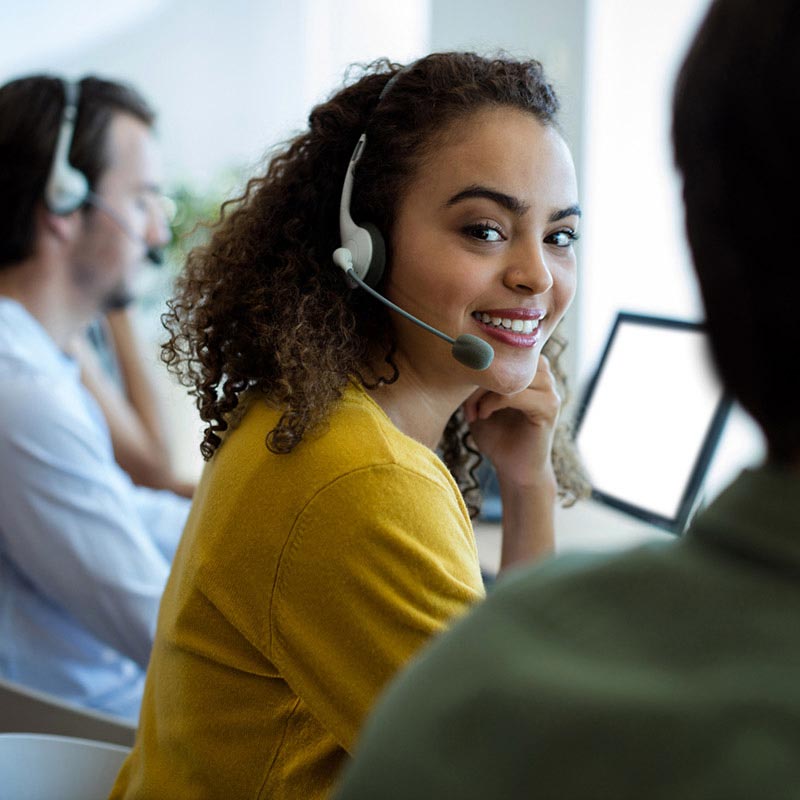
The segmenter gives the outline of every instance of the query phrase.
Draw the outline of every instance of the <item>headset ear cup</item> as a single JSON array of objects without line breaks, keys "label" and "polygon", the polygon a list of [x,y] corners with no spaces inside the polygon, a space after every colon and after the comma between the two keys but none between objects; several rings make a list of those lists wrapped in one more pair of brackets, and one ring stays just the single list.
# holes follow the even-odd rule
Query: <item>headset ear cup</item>
[{"label": "headset ear cup", "polygon": [[50,211],[58,215],[67,215],[81,208],[87,200],[89,193],[88,181],[83,174],[69,165],[57,164],[51,175],[45,190],[45,203]]},{"label": "headset ear cup", "polygon": [[366,222],[361,225],[369,234],[372,244],[372,255],[367,273],[364,277],[364,281],[372,288],[376,288],[382,277],[384,271],[386,258],[386,252],[385,243],[382,235],[378,228],[372,223]]}]

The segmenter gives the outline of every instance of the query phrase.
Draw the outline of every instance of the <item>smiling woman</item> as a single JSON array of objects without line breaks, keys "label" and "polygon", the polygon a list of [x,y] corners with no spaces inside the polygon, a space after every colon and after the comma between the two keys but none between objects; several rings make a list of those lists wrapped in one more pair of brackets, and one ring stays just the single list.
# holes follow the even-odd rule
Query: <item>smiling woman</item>
[{"label": "smiling woman", "polygon": [[[465,497],[473,455],[487,456],[496,467],[504,503],[502,567],[545,555],[553,546],[553,502],[581,486],[565,464],[570,450],[554,443],[563,389],[545,352],[575,292],[579,208],[573,162],[554,121],[558,103],[538,63],[446,53],[429,56],[403,69],[382,60],[311,113],[308,130],[275,157],[269,168],[227,212],[208,246],[191,254],[166,320],[172,335],[164,356],[195,392],[206,429],[202,450],[208,462],[164,597],[136,745],[120,776],[114,796],[325,797],[379,691],[423,644],[484,595]],[[487,369],[475,369],[453,358],[449,346],[345,280],[338,266],[362,262],[358,236],[369,237],[368,275],[386,246],[383,277],[368,277],[389,300],[454,338],[472,335],[491,345],[495,355]],[[349,230],[346,211],[370,232]]]},{"label": "smiling woman", "polygon": [[[559,133],[526,111],[505,107],[477,110],[424,161],[399,202],[392,234],[393,265],[385,284],[388,297],[441,329],[483,336],[494,346],[496,357],[485,373],[478,376],[453,362],[443,348],[431,348],[429,338],[398,319],[396,361],[402,378],[411,373],[421,373],[414,390],[432,385],[446,420],[463,401],[458,392],[470,394],[476,383],[484,390],[510,396],[531,385],[543,346],[556,327],[574,295],[576,261],[572,243],[578,224],[576,179],[570,154]],[[449,374],[453,395],[443,392],[442,378]],[[432,417],[417,423],[431,422],[431,438],[438,434]],[[388,404],[395,389],[382,391]],[[428,438],[426,443],[435,448],[439,439]]]}]

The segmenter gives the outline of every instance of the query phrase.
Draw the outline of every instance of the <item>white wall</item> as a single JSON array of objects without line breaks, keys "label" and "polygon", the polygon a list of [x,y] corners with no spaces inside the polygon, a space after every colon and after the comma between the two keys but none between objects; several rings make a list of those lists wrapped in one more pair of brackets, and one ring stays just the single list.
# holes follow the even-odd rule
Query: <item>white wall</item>
[{"label": "white wall", "polygon": [[698,320],[703,317],[684,237],[678,184],[672,164],[669,134],[672,84],[680,61],[708,0],[675,0],[641,3],[624,0],[589,0],[584,148],[584,220],[582,245],[582,286],[580,371],[582,379],[594,363],[618,309]]},{"label": "white wall", "polygon": [[307,0],[308,8],[306,39],[307,78],[304,105],[309,108],[324,98],[341,85],[346,66],[353,63],[365,63],[384,56],[398,63],[409,63],[429,51],[431,3],[436,0],[410,0],[399,3],[380,0]]}]

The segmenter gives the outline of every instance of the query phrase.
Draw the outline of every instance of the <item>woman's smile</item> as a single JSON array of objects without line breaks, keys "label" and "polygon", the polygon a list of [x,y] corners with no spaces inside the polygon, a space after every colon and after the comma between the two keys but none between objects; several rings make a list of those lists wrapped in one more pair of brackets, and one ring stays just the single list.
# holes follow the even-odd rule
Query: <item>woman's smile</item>
[{"label": "woman's smile", "polygon": [[482,331],[491,337],[511,346],[515,347],[532,348],[541,340],[540,322],[546,315],[546,310],[538,308],[518,308],[516,309],[499,309],[481,312],[477,311],[473,312],[472,316]]}]

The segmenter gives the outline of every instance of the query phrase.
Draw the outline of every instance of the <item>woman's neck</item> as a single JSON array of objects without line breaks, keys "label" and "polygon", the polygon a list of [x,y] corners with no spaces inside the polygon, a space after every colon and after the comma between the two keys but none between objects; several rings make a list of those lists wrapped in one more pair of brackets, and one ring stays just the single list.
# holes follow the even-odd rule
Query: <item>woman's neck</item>
[{"label": "woman's neck", "polygon": [[444,379],[434,379],[414,369],[400,357],[395,358],[399,375],[394,383],[384,384],[367,390],[371,397],[377,402],[399,430],[433,450],[439,445],[446,425],[452,415],[471,393],[471,388],[467,386],[456,386]]}]

